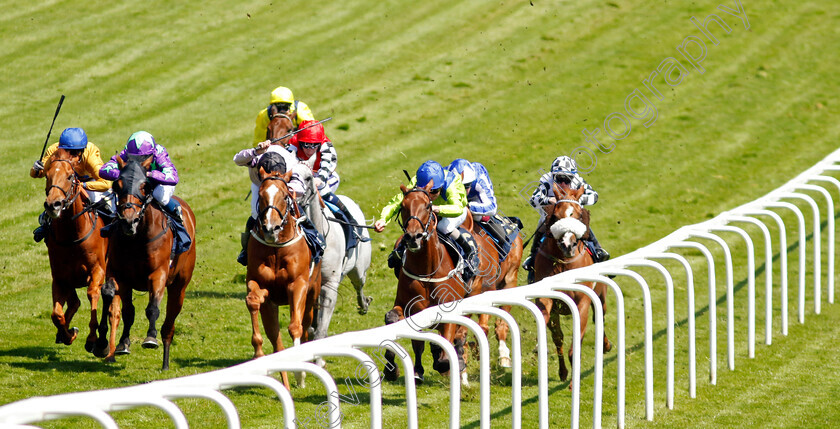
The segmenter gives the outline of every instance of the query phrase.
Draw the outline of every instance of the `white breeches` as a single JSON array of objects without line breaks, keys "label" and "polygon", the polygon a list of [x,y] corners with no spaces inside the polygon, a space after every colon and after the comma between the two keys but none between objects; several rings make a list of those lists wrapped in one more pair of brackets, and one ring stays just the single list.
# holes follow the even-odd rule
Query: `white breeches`
[{"label": "white breeches", "polygon": [[171,198],[174,193],[175,187],[174,185],[162,185],[162,184],[155,187],[152,193],[155,200],[163,206],[166,206],[169,202]]},{"label": "white breeches", "polygon": [[437,230],[441,233],[447,235],[451,234],[454,231],[464,222],[469,211],[468,209],[465,209],[461,215],[457,217],[440,217],[437,226]]},{"label": "white breeches", "polygon": [[106,191],[95,191],[87,190],[90,201],[92,204],[96,203],[104,198],[109,201],[109,211],[116,214],[116,200],[110,190]]}]

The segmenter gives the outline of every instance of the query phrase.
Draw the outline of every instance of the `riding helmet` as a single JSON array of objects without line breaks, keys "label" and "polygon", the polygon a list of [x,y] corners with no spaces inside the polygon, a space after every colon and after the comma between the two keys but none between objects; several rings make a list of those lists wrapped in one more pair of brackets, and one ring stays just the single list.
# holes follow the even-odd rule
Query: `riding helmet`
[{"label": "riding helmet", "polygon": [[155,141],[152,135],[145,131],[137,131],[131,135],[127,143],[126,152],[132,155],[149,155],[154,153],[156,146]]},{"label": "riding helmet", "polygon": [[81,128],[66,128],[60,136],[58,148],[74,150],[77,149],[83,149],[87,146],[88,140],[85,131]]},{"label": "riding helmet", "polygon": [[444,183],[445,175],[443,168],[437,161],[430,160],[423,163],[418,169],[416,175],[417,180],[416,185],[419,187],[425,187],[429,182],[433,181],[433,185],[431,189],[438,189],[442,187]]},{"label": "riding helmet", "polygon": [[458,174],[462,174],[462,182],[466,185],[471,183],[475,181],[476,177],[475,170],[472,165],[467,159],[459,158],[452,161],[448,168],[448,171]]}]

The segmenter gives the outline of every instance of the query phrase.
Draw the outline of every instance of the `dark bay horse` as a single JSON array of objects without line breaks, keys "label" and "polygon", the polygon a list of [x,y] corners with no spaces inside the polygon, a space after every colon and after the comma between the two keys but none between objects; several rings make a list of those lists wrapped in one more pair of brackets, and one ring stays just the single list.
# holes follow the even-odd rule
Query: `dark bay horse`
[{"label": "dark bay horse", "polygon": [[[266,139],[279,139],[295,129],[294,123],[291,117],[286,112],[278,111],[276,105],[270,105],[267,112],[269,119],[269,123],[266,130]],[[281,144],[286,147],[290,138],[289,136],[275,143],[276,144]]]},{"label": "dark bay horse", "polygon": [[[296,213],[287,185],[292,173],[268,172],[260,166],[259,174],[260,180],[257,226],[253,229],[248,243],[247,286],[246,304],[251,316],[254,358],[265,356],[262,349],[263,339],[260,333],[258,313],[261,317],[266,334],[276,352],[284,349],[278,315],[278,306],[289,305],[290,314],[289,333],[295,347],[308,340],[308,331],[313,319],[314,308],[320,292],[321,277],[320,264],[312,265],[310,251],[295,217]],[[285,372],[282,376],[285,386],[290,387]],[[304,381],[299,377],[299,386]]]},{"label": "dark bay horse", "polygon": [[[549,231],[539,248],[534,260],[535,280],[538,281],[546,277],[593,264],[593,260],[584,243],[589,233],[589,212],[578,202],[585,189],[581,188],[574,190],[565,185],[556,184],[552,187],[557,203],[544,207],[546,214],[545,225]],[[566,305],[551,299],[538,299],[537,305],[541,310],[552,335],[559,359],[559,376],[564,382],[568,375],[563,350],[563,341],[564,337],[559,321],[559,315],[570,315],[571,311]],[[585,333],[587,325],[587,318],[592,302],[588,295],[580,292],[563,291],[574,299],[580,313],[581,327],[581,339]],[[600,283],[590,282],[584,284],[592,288],[597,293],[606,314],[606,304],[605,300],[606,286]],[[611,344],[604,333],[603,348],[605,352],[611,350]],[[571,365],[573,351],[570,345],[568,356]]]},{"label": "dark bay horse", "polygon": [[[105,360],[113,362],[115,354],[129,354],[130,330],[135,320],[135,311],[132,299],[134,290],[149,293],[149,302],[145,311],[149,324],[146,338],[142,344],[145,349],[158,347],[156,323],[160,313],[160,305],[165,291],[167,295],[165,319],[161,328],[161,334],[164,348],[162,369],[168,369],[170,348],[174,333],[174,323],[182,307],[186,289],[191,279],[195,265],[196,253],[195,231],[196,225],[194,213],[186,202],[175,196],[181,205],[184,224],[192,242],[188,250],[172,256],[174,233],[164,212],[153,202],[152,187],[145,177],[152,161],[152,157],[129,155],[127,162],[118,157],[120,169],[120,176],[113,186],[118,198],[118,213],[117,228],[112,232],[109,245],[106,283],[103,289],[103,298],[108,310],[111,330]],[[116,343],[116,332],[121,316],[121,302],[125,325],[117,347]],[[108,328],[104,314],[100,328],[100,344],[102,344]]]},{"label": "dark bay horse", "polygon": [[[91,307],[90,332],[85,343],[85,350],[92,352],[97,339],[97,310],[101,286],[105,277],[106,255],[108,240],[98,233],[105,223],[91,204],[86,191],[82,187],[75,170],[80,165],[80,155],[59,148],[51,157],[46,172],[46,197],[44,205],[46,213],[52,220],[46,240],[52,277],[52,290],[53,306],[51,318],[57,329],[55,342],[69,345],[77,338],[78,328],[70,328],[71,321],[81,304],[75,289],[85,287]],[[66,303],[67,311],[62,310]]]},{"label": "dark bay horse", "polygon": [[[400,211],[401,224],[404,232],[402,239],[406,246],[402,269],[399,276],[394,306],[385,316],[385,324],[394,323],[430,307],[455,301],[481,292],[481,276],[477,275],[469,286],[462,281],[458,271],[461,267],[456,265],[436,233],[437,219],[432,210],[432,201],[429,193],[432,183],[423,188],[419,187],[409,189],[402,184],[400,188],[404,195]],[[466,381],[465,363],[463,349],[465,334],[452,324],[443,323],[436,325],[440,334],[454,345],[458,356],[459,371],[462,375],[462,381]],[[449,372],[451,364],[448,358],[439,347],[432,345],[431,349],[434,359],[433,368],[442,374]],[[415,355],[415,378],[422,383],[424,371],[421,360],[425,347],[425,342],[412,339],[412,345]],[[398,377],[398,370],[394,362],[395,354],[388,349],[386,356],[390,365],[386,365],[385,378],[392,381]],[[464,227],[471,226],[472,218],[468,215]],[[489,267],[479,267],[478,272],[490,271]]]}]

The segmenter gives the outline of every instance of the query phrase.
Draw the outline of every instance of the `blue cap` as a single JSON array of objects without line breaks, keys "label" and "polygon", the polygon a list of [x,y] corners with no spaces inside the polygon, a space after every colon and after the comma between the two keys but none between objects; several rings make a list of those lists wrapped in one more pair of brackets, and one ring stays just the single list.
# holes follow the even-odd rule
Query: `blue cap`
[{"label": "blue cap", "polygon": [[424,187],[433,181],[432,189],[438,189],[442,187],[445,179],[445,174],[442,166],[437,161],[429,160],[422,164],[418,169],[416,174],[417,180],[416,186],[420,187]]},{"label": "blue cap", "polygon": [[82,128],[66,128],[60,136],[58,148],[67,149],[83,149],[87,146],[88,140],[86,134]]}]

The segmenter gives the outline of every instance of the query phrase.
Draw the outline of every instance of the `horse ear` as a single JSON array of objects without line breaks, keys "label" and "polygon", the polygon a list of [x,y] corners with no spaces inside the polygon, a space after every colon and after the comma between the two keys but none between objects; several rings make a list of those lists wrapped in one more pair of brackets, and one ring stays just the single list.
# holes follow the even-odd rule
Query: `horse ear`
[{"label": "horse ear", "polygon": [[288,171],[282,176],[284,180],[284,181],[288,183],[290,181],[293,174],[293,171]]},{"label": "horse ear", "polygon": [[401,192],[405,195],[408,193],[408,188],[403,184],[401,184],[400,187]]},{"label": "horse ear", "polygon": [[117,162],[121,170],[126,164],[126,161],[120,156],[117,156]]},{"label": "horse ear", "polygon": [[267,177],[269,176],[269,175],[261,165],[259,168],[258,174],[260,179],[263,180]]},{"label": "horse ear", "polygon": [[552,190],[555,196],[556,200],[560,200],[565,198],[562,197],[564,196],[560,194],[559,184],[558,186],[556,183],[553,183],[552,186]]},{"label": "horse ear", "polygon": [[423,188],[426,192],[430,192],[431,191],[434,184],[434,180],[430,180],[428,184]]},{"label": "horse ear", "polygon": [[585,191],[585,187],[581,187],[576,190],[575,191],[575,199],[578,200],[579,200],[582,195],[583,195]]},{"label": "horse ear", "polygon": [[141,164],[144,169],[148,170],[150,167],[153,160],[154,159],[150,156],[149,155]]}]

